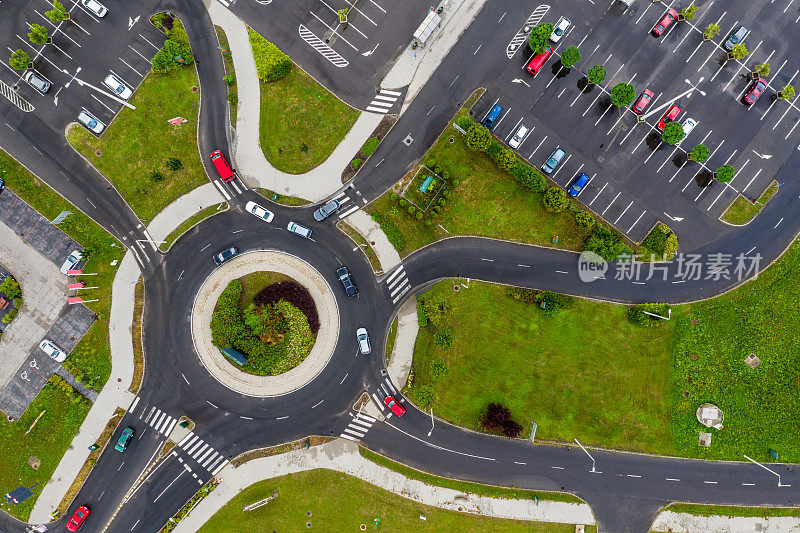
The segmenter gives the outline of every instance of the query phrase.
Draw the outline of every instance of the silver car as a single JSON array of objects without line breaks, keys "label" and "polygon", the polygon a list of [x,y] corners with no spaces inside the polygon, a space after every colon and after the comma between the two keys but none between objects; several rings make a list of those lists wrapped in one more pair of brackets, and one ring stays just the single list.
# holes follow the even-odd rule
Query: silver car
[{"label": "silver car", "polygon": [[83,108],[78,115],[78,120],[81,124],[94,133],[99,134],[103,132],[105,128],[105,124],[98,119],[93,115]]},{"label": "silver car", "polygon": [[562,148],[558,147],[552,153],[540,169],[547,174],[551,174],[555,170],[558,165],[563,159],[566,154]]},{"label": "silver car", "polygon": [[67,356],[66,352],[57,345],[48,339],[45,339],[40,342],[39,347],[46,354],[59,363],[64,362]]},{"label": "silver car", "polygon": [[367,331],[365,328],[361,327],[362,328],[358,328],[356,333],[360,351],[361,355],[367,355],[371,353],[371,347]]},{"label": "silver car", "polygon": [[327,203],[314,212],[314,216],[315,220],[319,221],[323,220],[329,216],[339,208],[341,204],[338,200],[332,200]]},{"label": "silver car", "polygon": [[43,94],[48,92],[52,85],[50,81],[46,79],[43,75],[34,70],[29,70],[24,74],[23,78],[26,82],[38,91]]},{"label": "silver car", "polygon": [[749,30],[741,25],[736,28],[730,33],[728,38],[723,45],[725,50],[729,52],[733,50],[734,46],[743,42],[745,38],[749,35]]},{"label": "silver car", "polygon": [[290,221],[287,226],[288,231],[302,237],[310,239],[311,237],[312,231],[308,228],[297,223],[293,221]]},{"label": "silver car", "polygon": [[128,100],[132,95],[132,91],[119,77],[112,73],[111,73],[103,80],[103,84],[107,86],[116,96],[124,100]]},{"label": "silver car", "polygon": [[521,125],[515,134],[509,142],[509,146],[514,149],[517,149],[520,145],[522,141],[528,133],[529,129],[523,125]]}]

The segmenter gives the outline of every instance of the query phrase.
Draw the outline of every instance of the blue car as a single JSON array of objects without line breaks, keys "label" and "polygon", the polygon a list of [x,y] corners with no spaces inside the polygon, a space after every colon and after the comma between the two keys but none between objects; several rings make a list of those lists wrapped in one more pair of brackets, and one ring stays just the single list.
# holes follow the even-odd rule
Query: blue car
[{"label": "blue car", "polygon": [[574,197],[580,194],[590,179],[589,175],[585,173],[581,173],[577,180],[569,187],[568,192],[569,195]]},{"label": "blue car", "polygon": [[551,154],[542,166],[541,169],[545,174],[551,174],[556,168],[563,159],[566,153],[562,148],[558,147]]},{"label": "blue car", "polygon": [[481,124],[489,130],[490,130],[494,127],[495,123],[501,114],[503,109],[499,104],[495,104],[486,116],[482,121]]}]

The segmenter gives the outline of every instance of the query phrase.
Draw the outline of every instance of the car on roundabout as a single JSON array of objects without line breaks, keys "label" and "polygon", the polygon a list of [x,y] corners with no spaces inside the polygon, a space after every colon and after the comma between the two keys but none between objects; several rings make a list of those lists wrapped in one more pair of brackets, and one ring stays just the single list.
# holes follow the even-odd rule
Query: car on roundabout
[{"label": "car on roundabout", "polygon": [[369,337],[366,328],[361,327],[357,329],[356,334],[360,352],[363,355],[367,355],[371,353],[371,347]]},{"label": "car on roundabout", "polygon": [[405,408],[401,405],[391,396],[387,396],[384,400],[385,405],[393,412],[396,416],[401,417],[405,414]]},{"label": "car on roundabout", "polygon": [[90,511],[86,505],[82,505],[77,508],[66,524],[66,529],[71,532],[75,532],[79,530],[89,515]]},{"label": "car on roundabout", "polygon": [[272,221],[274,217],[273,213],[260,205],[252,201],[248,201],[244,209],[249,213],[263,220],[268,223]]},{"label": "car on roundabout", "polygon": [[221,265],[228,260],[237,255],[239,252],[237,248],[232,246],[217,254],[212,258],[217,266]]}]

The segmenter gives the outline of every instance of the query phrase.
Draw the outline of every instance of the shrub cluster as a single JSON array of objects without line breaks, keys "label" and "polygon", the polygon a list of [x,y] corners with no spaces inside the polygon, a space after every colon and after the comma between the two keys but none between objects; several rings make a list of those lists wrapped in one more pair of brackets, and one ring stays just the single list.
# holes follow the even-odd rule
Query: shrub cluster
[{"label": "shrub cluster", "polygon": [[[372,217],[379,225],[389,241],[397,250],[401,251],[405,248],[406,244],[405,236],[389,218],[380,213],[373,213]],[[407,202],[402,198],[398,201],[401,206],[405,205]]]},{"label": "shrub cluster", "polygon": [[606,261],[613,261],[623,254],[632,254],[631,249],[624,243],[619,235],[602,225],[598,224],[593,231],[584,244],[584,250],[593,252],[599,255]]},{"label": "shrub cluster", "polygon": [[[160,73],[165,73],[178,68],[181,64],[186,65],[191,64],[194,60],[189,43],[176,40],[170,38],[165,41],[162,47],[153,58],[151,62],[153,72]],[[176,57],[182,57],[185,63],[179,63]],[[183,36],[186,36],[184,31]]]},{"label": "shrub cluster", "polygon": [[502,433],[507,437],[512,438],[518,437],[522,430],[522,426],[511,418],[511,414],[509,409],[499,403],[489,403],[488,407],[481,417],[480,422],[482,427],[486,430],[491,432]]},{"label": "shrub cluster", "polygon": [[295,281],[282,281],[270,285],[264,288],[256,294],[253,301],[256,306],[266,306],[284,300],[298,309],[307,317],[310,329],[316,335],[320,326],[317,309],[314,301],[307,289]]},{"label": "shrub cluster", "polygon": [[659,223],[648,235],[642,243],[643,248],[642,253],[648,256],[643,258],[648,260],[650,255],[660,256],[665,261],[671,260],[677,251],[678,245],[677,235],[665,224]]},{"label": "shrub cluster", "polygon": [[279,80],[289,74],[291,67],[291,59],[276,46],[262,37],[256,32],[252,30],[248,30],[249,38],[253,51],[258,77],[261,80],[265,82],[271,82]]},{"label": "shrub cluster", "polygon": [[367,158],[376,150],[380,142],[377,137],[370,137],[363,146],[361,150],[362,155]]}]

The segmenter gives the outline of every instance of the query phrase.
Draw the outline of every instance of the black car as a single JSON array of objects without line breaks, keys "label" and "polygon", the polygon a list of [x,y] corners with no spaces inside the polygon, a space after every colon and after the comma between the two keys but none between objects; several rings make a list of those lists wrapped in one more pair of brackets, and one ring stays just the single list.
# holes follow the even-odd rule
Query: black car
[{"label": "black car", "polygon": [[343,286],[348,297],[352,298],[358,295],[358,290],[354,283],[351,275],[349,271],[346,267],[341,267],[336,271],[337,275],[341,282]]},{"label": "black car", "polygon": [[235,256],[239,253],[237,248],[233,246],[215,255],[213,258],[216,265],[220,265],[229,259]]}]

